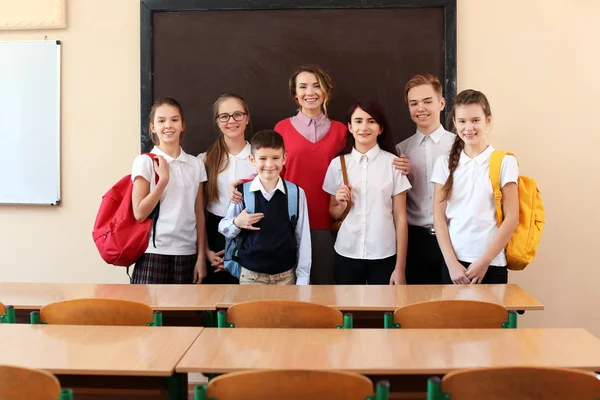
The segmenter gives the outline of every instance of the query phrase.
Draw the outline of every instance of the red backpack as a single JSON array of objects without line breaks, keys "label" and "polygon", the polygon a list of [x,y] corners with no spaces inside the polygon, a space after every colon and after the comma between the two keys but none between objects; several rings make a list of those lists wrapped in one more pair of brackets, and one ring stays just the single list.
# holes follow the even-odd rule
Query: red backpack
[{"label": "red backpack", "polygon": [[[116,183],[103,197],[94,225],[92,236],[96,246],[103,260],[109,264],[128,267],[136,262],[144,253],[148,245],[148,239],[151,227],[154,241],[155,237],[156,222],[158,218],[160,202],[147,219],[140,223],[134,218],[132,203],[132,192],[133,186],[131,175],[127,175]],[[151,153],[145,153],[154,160],[156,155]],[[158,183],[158,176],[155,172],[155,183]]]}]

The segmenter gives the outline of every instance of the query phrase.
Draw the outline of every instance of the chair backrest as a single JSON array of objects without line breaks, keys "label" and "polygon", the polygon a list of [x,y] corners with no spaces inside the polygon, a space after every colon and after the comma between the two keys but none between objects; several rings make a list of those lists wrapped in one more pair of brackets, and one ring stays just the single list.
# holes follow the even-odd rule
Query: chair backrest
[{"label": "chair backrest", "polygon": [[0,365],[0,399],[5,400],[29,400],[33,399],[40,400],[58,400],[61,392],[59,381],[55,376],[45,371],[13,366]]},{"label": "chair backrest", "polygon": [[0,314],[6,314],[6,309],[3,303],[0,302]]},{"label": "chair backrest", "polygon": [[126,300],[92,298],[94,299],[79,299],[56,302],[43,306],[40,311],[40,322],[51,324],[76,325],[102,325],[125,326],[143,326],[153,321],[153,311],[151,307],[145,304]]},{"label": "chair backrest", "polygon": [[258,328],[336,328],[337,325],[343,325],[343,316],[342,312],[331,307],[314,303],[295,301],[264,300],[266,301],[255,301],[240,303],[234,305],[227,310],[227,321],[235,323],[235,327]]},{"label": "chair backrest", "polygon": [[476,328],[502,328],[502,322],[508,322],[508,311],[502,306],[497,304],[486,302],[467,300],[441,300],[439,301],[434,301],[411,304],[397,309],[394,313],[394,322],[400,323],[401,328],[432,329],[440,329],[444,328],[453,329]]},{"label": "chair backrest", "polygon": [[374,393],[372,382],[367,378],[358,374],[345,372],[325,371],[272,370],[268,371],[258,370],[237,372],[222,375],[209,381],[207,389],[207,397],[222,400],[242,399],[247,400],[282,399],[309,400],[317,399],[340,400],[363,400]]},{"label": "chair backrest", "polygon": [[442,380],[442,391],[450,394],[452,400],[475,400],[484,399],[489,400],[512,399],[534,399],[538,400],[561,399],[586,399],[595,400],[600,398],[600,382],[593,373],[582,371],[567,369],[532,367],[498,367],[494,368],[471,369],[453,372],[446,375]]}]

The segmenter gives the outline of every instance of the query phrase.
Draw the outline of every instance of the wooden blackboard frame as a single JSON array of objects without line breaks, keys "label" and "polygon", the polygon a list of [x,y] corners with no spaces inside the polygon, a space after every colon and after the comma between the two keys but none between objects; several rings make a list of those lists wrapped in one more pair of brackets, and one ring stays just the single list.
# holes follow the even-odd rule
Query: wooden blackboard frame
[{"label": "wooden blackboard frame", "polygon": [[445,110],[449,110],[456,95],[456,80],[457,76],[456,59],[456,46],[457,42],[456,27],[457,23],[456,0],[304,0],[300,2],[291,0],[142,0],[140,5],[141,105],[141,146],[143,151],[143,137],[148,134],[148,127],[147,123],[150,109],[153,102],[153,14],[159,12],[204,11],[229,10],[283,10],[306,9],[345,9],[420,8],[444,8],[444,91],[447,103]]}]

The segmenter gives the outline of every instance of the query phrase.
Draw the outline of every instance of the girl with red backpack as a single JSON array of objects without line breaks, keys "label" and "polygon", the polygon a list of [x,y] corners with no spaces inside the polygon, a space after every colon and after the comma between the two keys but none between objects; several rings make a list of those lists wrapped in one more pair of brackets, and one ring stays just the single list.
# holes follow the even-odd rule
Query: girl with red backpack
[{"label": "girl with red backpack", "polygon": [[[180,145],[184,136],[185,122],[181,105],[173,98],[164,98],[156,102],[151,109],[149,119],[149,131],[150,137],[155,146],[150,152],[156,155],[154,160],[148,156],[140,155],[134,160],[131,177],[133,182],[132,203],[135,219],[139,222],[147,220],[156,209],[158,215],[155,228],[150,236],[146,251],[135,264],[131,282],[141,284],[174,284],[201,283],[206,275],[205,246],[205,222],[203,206],[203,184],[207,179],[204,164],[201,160],[184,152]],[[155,174],[159,178],[155,184]]]}]

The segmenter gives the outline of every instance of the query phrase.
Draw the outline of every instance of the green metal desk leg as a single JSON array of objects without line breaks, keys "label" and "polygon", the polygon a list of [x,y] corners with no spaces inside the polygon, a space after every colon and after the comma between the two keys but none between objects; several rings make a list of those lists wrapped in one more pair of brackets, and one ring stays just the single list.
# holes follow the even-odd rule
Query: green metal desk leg
[{"label": "green metal desk leg", "polygon": [[381,381],[377,383],[376,387],[376,391],[375,400],[389,400],[390,385],[389,381]]},{"label": "green metal desk leg", "polygon": [[207,327],[217,327],[217,311],[203,311],[204,317],[204,326]]},{"label": "green metal desk leg", "polygon": [[14,306],[10,305],[8,305],[4,308],[6,308],[6,322],[9,323],[13,324],[16,323],[16,317],[15,313]]},{"label": "green metal desk leg", "polygon": [[207,392],[207,388],[206,385],[198,385],[200,386],[196,386],[194,392],[194,400],[208,400],[206,390]]},{"label": "green metal desk leg", "polygon": [[168,392],[168,396],[169,400],[187,400],[187,378],[186,374],[181,374],[175,373],[166,379],[167,388]]}]

